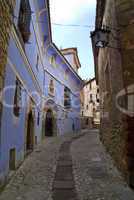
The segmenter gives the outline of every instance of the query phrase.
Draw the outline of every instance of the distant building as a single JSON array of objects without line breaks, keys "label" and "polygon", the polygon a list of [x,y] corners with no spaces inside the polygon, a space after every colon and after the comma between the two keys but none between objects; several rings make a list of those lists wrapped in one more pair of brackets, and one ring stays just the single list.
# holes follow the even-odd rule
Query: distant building
[{"label": "distant building", "polygon": [[77,48],[69,48],[65,49],[62,49],[61,51],[64,56],[71,65],[76,72],[78,73],[78,71],[81,66],[79,59],[78,54]]},{"label": "distant building", "polygon": [[85,98],[84,94],[84,90],[82,89],[80,93],[81,105],[81,111],[80,114],[82,118],[84,115],[84,98]]},{"label": "distant building", "polygon": [[83,116],[87,118],[86,123],[90,125],[88,126],[90,126],[91,121],[93,125],[101,124],[100,123],[100,106],[99,101],[100,103],[99,92],[99,88],[96,83],[96,79],[94,78],[86,82],[83,89],[84,97],[84,107]]}]

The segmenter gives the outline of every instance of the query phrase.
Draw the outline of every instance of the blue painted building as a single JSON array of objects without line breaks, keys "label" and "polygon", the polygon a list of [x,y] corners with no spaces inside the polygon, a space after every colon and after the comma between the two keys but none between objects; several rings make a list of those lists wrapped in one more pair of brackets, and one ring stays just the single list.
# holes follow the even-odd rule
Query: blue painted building
[{"label": "blue painted building", "polygon": [[8,49],[7,63],[5,73],[4,87],[2,99],[3,104],[3,108],[1,120],[0,143],[0,181],[3,182],[8,176],[9,172],[16,169],[22,162],[27,154],[33,150],[35,145],[42,141],[47,136],[61,135],[79,131],[81,127],[80,124],[80,91],[83,85],[83,83],[81,79],[60,51],[52,41],[49,7],[49,2],[46,0],[17,0],[13,15],[12,17],[13,21]]}]

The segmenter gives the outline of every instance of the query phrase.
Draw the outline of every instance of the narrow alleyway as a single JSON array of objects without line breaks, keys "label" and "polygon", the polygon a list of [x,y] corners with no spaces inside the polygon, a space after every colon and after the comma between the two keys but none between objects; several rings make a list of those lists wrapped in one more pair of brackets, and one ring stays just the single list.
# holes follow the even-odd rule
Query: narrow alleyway
[{"label": "narrow alleyway", "polygon": [[27,157],[27,158],[14,177],[6,187],[0,196],[0,200],[50,200],[95,200],[134,200],[134,193],[128,188],[126,183],[124,182],[116,168],[114,167],[110,157],[106,153],[103,146],[99,140],[99,135],[97,130],[91,130],[89,131],[84,131],[80,134],[68,135],[59,137],[47,138],[45,139],[43,144],[39,145],[31,155]]}]

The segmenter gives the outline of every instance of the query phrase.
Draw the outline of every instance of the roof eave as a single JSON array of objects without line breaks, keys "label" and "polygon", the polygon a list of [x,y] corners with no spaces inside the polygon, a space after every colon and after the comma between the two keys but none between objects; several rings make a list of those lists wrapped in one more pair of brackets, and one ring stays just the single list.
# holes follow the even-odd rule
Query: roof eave
[{"label": "roof eave", "polygon": [[56,48],[56,49],[61,56],[62,56],[66,63],[69,67],[71,70],[79,80],[83,83],[83,81],[79,75],[77,74],[68,61],[62,53],[54,43],[51,44]]}]

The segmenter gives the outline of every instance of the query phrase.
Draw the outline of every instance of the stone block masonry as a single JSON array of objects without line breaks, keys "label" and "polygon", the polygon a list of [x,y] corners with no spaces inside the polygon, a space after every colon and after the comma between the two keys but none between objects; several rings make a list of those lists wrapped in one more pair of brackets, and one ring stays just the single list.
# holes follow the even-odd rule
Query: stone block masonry
[{"label": "stone block masonry", "polygon": [[[123,173],[126,179],[131,186],[134,187],[134,153],[133,149],[134,143],[134,133],[133,135],[134,127],[134,116],[127,115],[125,111],[129,110],[133,111],[133,100],[129,101],[129,87],[133,88],[134,82],[134,61],[133,57],[134,53],[134,41],[133,37],[134,33],[134,0],[105,0],[107,1],[97,0],[98,5],[102,3],[105,8],[104,13],[100,6],[97,5],[97,9],[96,26],[101,26],[103,23],[111,28],[111,32],[109,42],[112,48],[108,48],[100,49],[95,59],[97,64],[96,69],[98,77],[98,81],[100,89],[101,119],[101,138],[106,147],[108,151],[112,156],[115,162],[118,167]],[[121,91],[125,93],[120,97],[120,99],[117,98],[120,93]],[[133,95],[134,89],[131,89],[131,96]],[[117,99],[120,101],[117,103]]]}]

